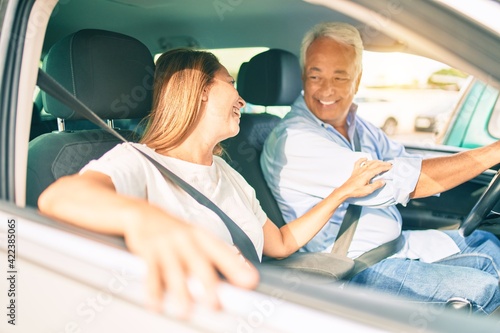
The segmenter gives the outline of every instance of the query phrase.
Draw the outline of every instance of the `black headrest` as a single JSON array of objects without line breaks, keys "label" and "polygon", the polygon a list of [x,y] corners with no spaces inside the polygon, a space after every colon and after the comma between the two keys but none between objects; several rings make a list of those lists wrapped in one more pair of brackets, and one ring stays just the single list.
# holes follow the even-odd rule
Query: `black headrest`
[{"label": "black headrest", "polygon": [[245,80],[246,76],[246,71],[248,67],[249,62],[243,62],[240,66],[237,77],[237,82],[236,86],[238,91],[240,94],[241,96],[241,93],[244,89]]},{"label": "black headrest", "polygon": [[292,104],[300,93],[302,88],[301,71],[298,58],[293,54],[287,51],[278,49],[271,49],[253,57],[245,66],[242,78],[243,84],[238,89],[241,96],[245,101],[257,105],[269,106],[288,105]]},{"label": "black headrest", "polygon": [[[154,63],[152,55],[146,46],[132,37],[108,31],[87,29],[79,31],[70,35],[53,45],[46,57],[43,64],[43,69],[103,119],[118,119],[141,118],[148,114],[151,109],[153,81],[154,77]],[[57,117],[67,119],[82,119],[79,115],[49,95],[43,93],[43,102],[46,111]]]}]

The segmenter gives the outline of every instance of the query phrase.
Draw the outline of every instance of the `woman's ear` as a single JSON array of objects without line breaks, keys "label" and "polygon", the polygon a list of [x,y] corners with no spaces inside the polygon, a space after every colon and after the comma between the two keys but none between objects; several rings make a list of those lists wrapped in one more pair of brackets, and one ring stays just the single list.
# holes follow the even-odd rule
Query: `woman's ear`
[{"label": "woman's ear", "polygon": [[206,87],[204,90],[203,88],[202,98],[202,102],[207,102],[208,100],[208,90]]}]

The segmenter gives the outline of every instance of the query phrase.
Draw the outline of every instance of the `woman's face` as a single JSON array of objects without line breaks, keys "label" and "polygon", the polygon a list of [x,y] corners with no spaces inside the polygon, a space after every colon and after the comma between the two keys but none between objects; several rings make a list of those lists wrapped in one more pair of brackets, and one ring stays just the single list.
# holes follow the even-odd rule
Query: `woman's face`
[{"label": "woman's face", "polygon": [[203,118],[206,125],[205,129],[211,132],[215,136],[217,143],[230,137],[237,135],[239,131],[240,113],[240,109],[244,107],[246,103],[239,95],[234,85],[235,82],[233,78],[228,72],[226,68],[222,66],[220,70],[215,75],[213,84],[210,87],[208,93],[203,97],[206,105],[205,114]]}]

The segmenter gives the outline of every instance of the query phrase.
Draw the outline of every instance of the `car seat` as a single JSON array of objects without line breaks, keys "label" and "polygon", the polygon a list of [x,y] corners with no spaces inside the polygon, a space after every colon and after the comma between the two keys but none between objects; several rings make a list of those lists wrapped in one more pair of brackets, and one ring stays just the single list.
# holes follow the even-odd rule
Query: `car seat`
[{"label": "car seat", "polygon": [[[154,64],[153,57],[145,45],[132,37],[108,31],[88,29],[71,34],[52,46],[43,62],[43,69],[98,115],[113,127],[113,120],[124,119],[144,118],[151,110],[154,73]],[[42,91],[43,104],[46,112],[58,118],[59,131],[40,135],[29,143],[26,198],[27,205],[36,207],[38,198],[42,191],[55,180],[63,176],[76,173],[92,159],[96,159],[121,142],[103,129],[64,130],[65,120],[78,120],[82,117],[57,100]],[[121,135],[132,141],[136,141],[140,138],[135,132],[128,130],[117,130]]]},{"label": "car seat", "polygon": [[[243,63],[238,74],[237,88],[241,97],[248,103],[264,106],[286,106],[291,105],[301,92],[302,88],[301,73],[298,58],[293,54],[287,51],[278,49],[271,49],[253,57],[248,63]],[[260,157],[264,142],[272,130],[282,118],[268,113],[242,113],[240,121],[240,131],[238,135],[223,142],[223,146],[227,156],[228,163],[239,172],[256,191],[256,195],[263,209],[271,220],[279,227],[285,225],[280,209],[265,180],[260,165]]]}]

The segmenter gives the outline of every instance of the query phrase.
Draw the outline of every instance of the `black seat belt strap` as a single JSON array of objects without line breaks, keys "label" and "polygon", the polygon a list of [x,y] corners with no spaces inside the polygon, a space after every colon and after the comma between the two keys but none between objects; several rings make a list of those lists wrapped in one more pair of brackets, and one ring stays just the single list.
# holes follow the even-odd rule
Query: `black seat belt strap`
[{"label": "black seat belt strap", "polygon": [[[217,206],[209,199],[189,184],[173,173],[167,168],[159,162],[144,152],[131,145],[156,166],[163,175],[167,177],[189,194],[199,203],[215,212],[225,224],[231,235],[234,244],[241,252],[246,259],[255,264],[260,262],[258,255],[252,242],[242,229]],[[124,142],[128,142],[124,137],[111,128],[91,110],[74,96],[65,88],[41,69],[39,69],[37,81],[39,88],[52,96],[92,122]]]},{"label": "black seat belt strap", "polygon": [[[150,162],[158,168],[163,175],[169,178],[173,182],[194,198],[198,203],[210,209],[218,215],[227,227],[231,235],[234,244],[241,252],[243,256],[251,262],[255,264],[259,263],[260,261],[254,246],[250,239],[242,229],[226,214],[222,210],[203,194],[186,182],[152,157],[141,151],[142,155],[146,157]],[[140,151],[137,147],[136,150]]]},{"label": "black seat belt strap", "polygon": [[353,269],[351,270],[349,274],[344,277],[344,279],[348,279],[361,272],[367,268],[387,258],[400,251],[403,247],[405,243],[405,239],[401,233],[396,239],[391,241],[384,243],[377,247],[364,253],[358,257],[354,260],[355,264]]},{"label": "black seat belt strap", "polygon": [[350,204],[347,209],[342,222],[333,247],[330,253],[342,255],[347,255],[348,250],[353,238],[359,219],[361,213],[362,207],[357,205],[352,205]]},{"label": "black seat belt strap", "polygon": [[[331,252],[332,253],[346,256],[348,252],[349,247],[352,241],[361,213],[362,207],[357,205],[349,204],[340,227],[338,234]],[[360,152],[361,150],[360,140],[359,138],[358,131],[355,129],[353,140],[355,151]]]}]

